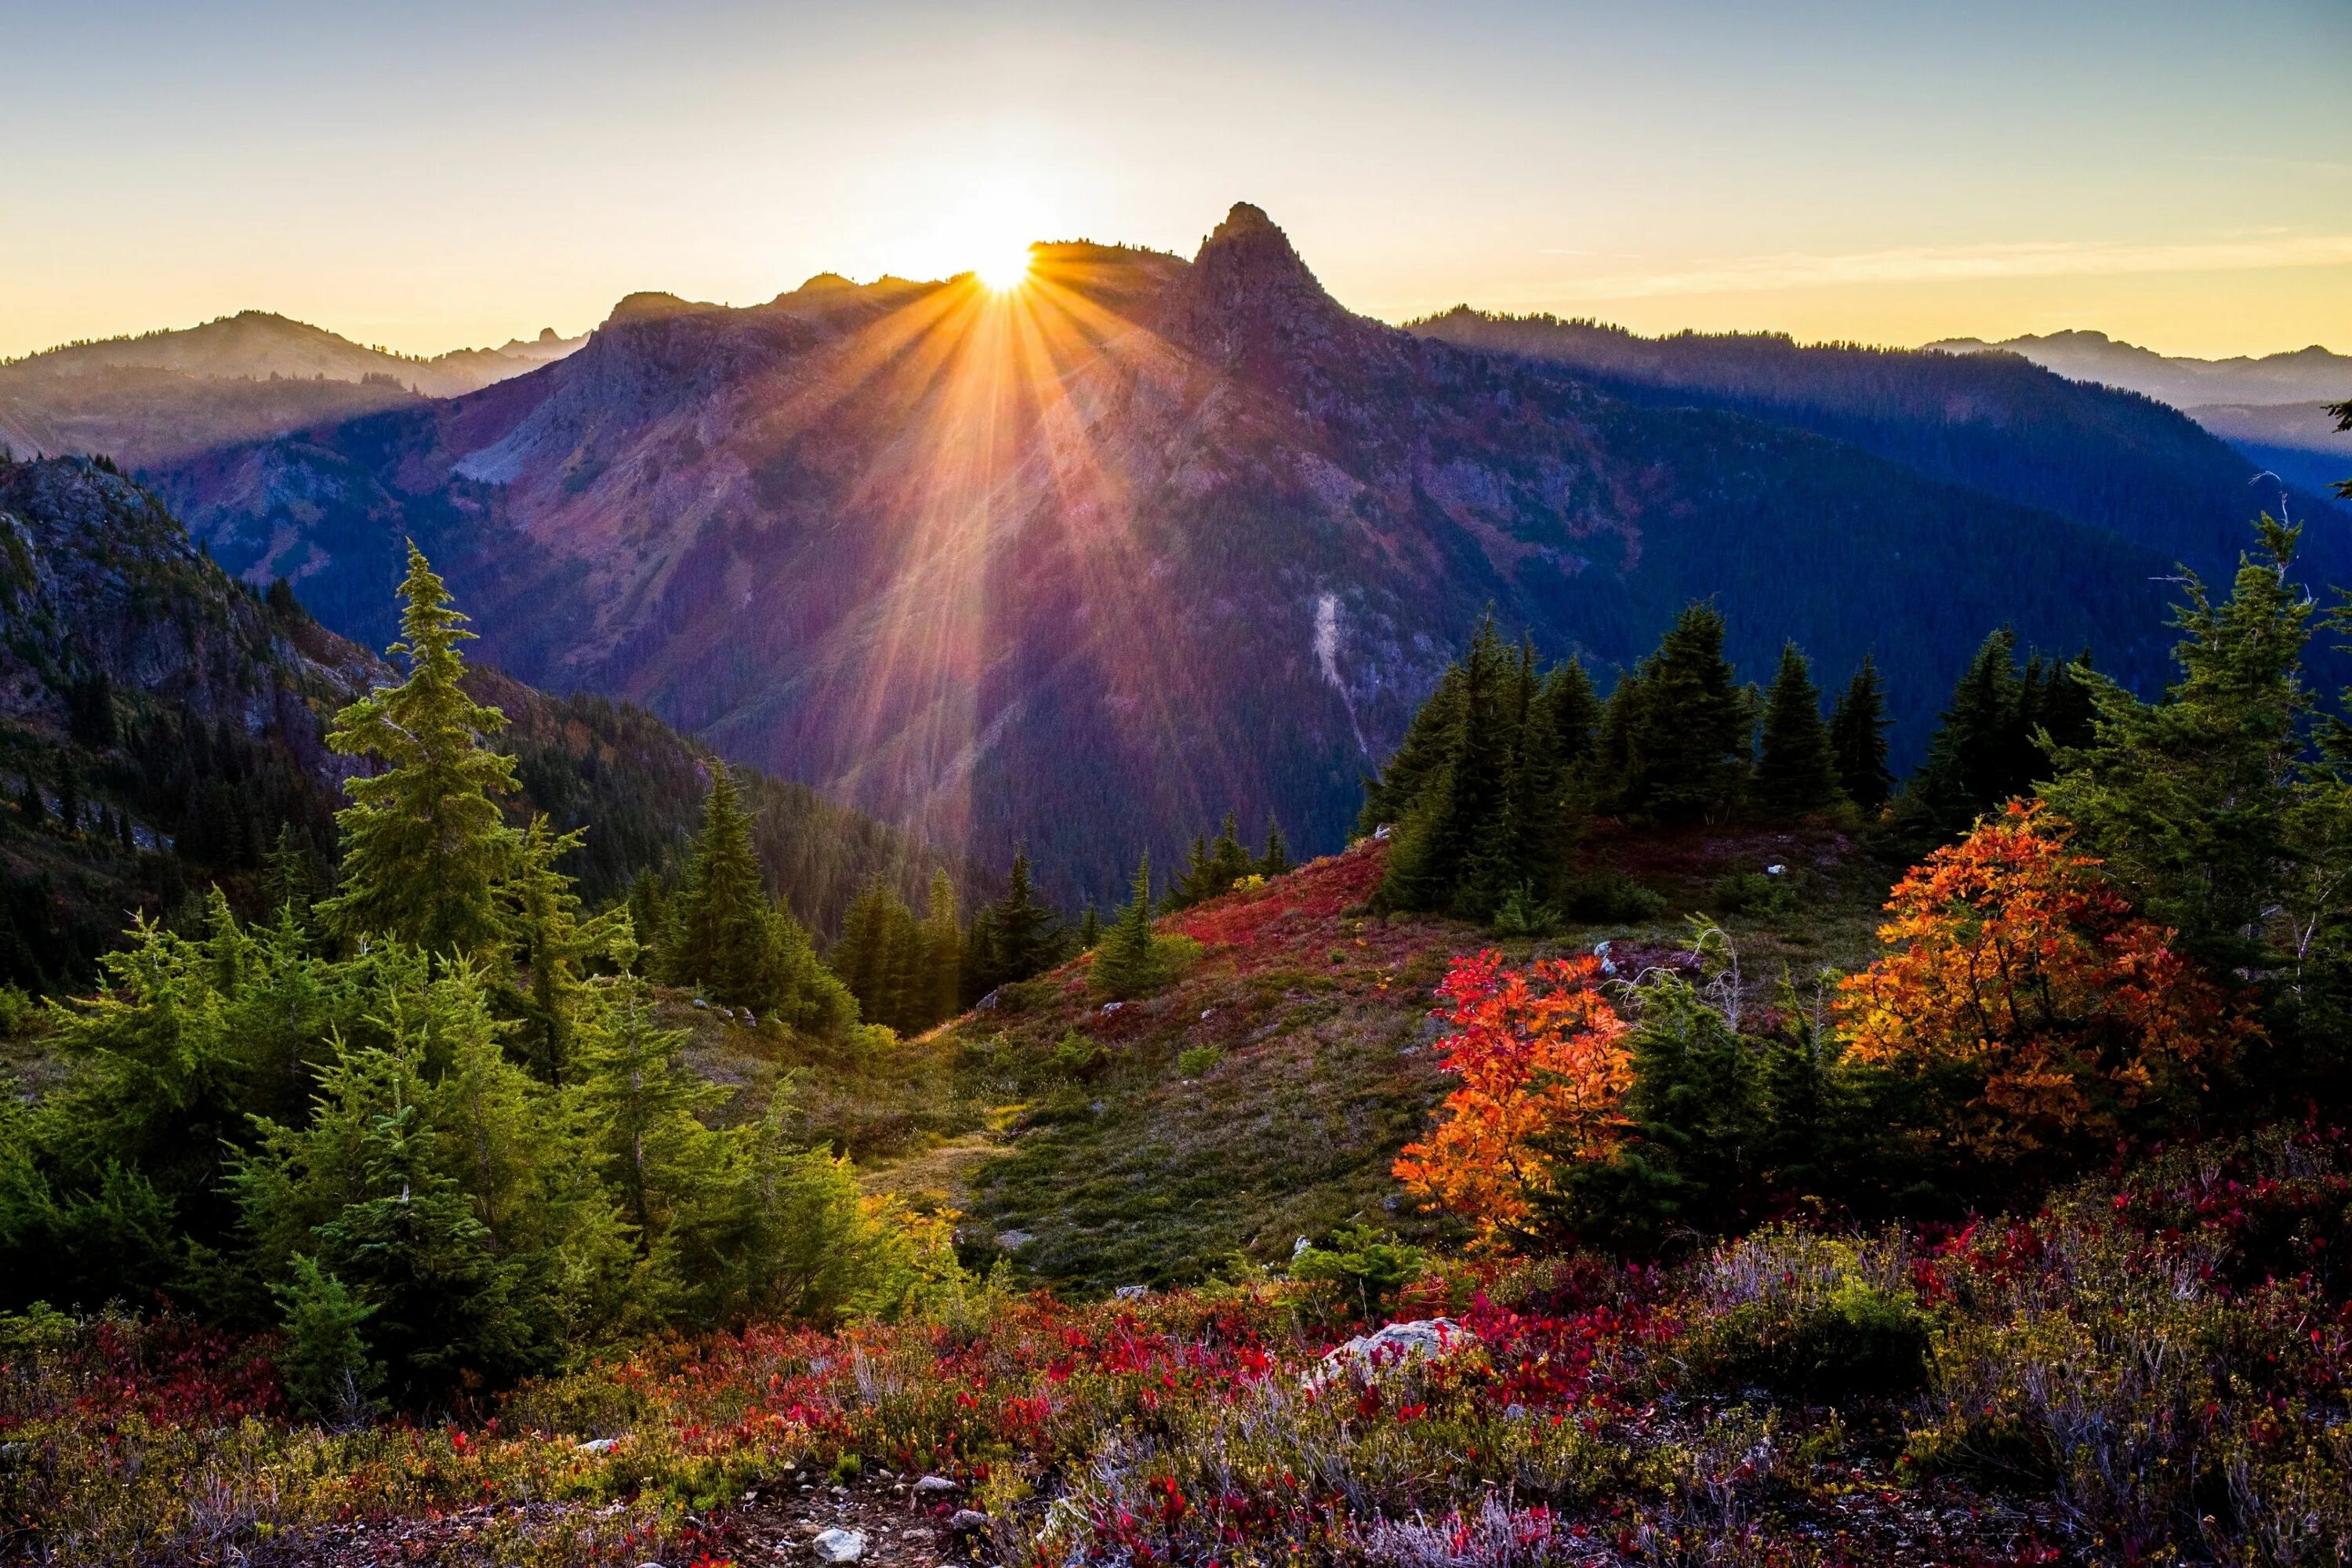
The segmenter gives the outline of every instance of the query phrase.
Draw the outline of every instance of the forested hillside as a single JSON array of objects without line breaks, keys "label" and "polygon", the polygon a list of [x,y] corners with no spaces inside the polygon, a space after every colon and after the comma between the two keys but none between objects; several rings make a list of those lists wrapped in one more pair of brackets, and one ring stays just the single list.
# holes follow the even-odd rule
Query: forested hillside
[{"label": "forested hillside", "polygon": [[[1652,405],[1717,407],[1812,431],[1884,457],[1918,473],[2037,508],[2095,527],[2210,575],[2228,572],[2253,511],[2278,509],[2278,487],[2250,487],[2256,465],[2176,408],[2137,393],[2072,382],[2020,356],[1796,342],[1781,335],[1684,333],[1649,339],[1594,321],[1486,314],[1465,307],[1411,324],[1423,336],[1570,366],[1623,396]],[[2315,530],[2305,568],[2324,582],[2352,576],[2352,547],[2334,530]],[[2320,492],[2294,497],[2299,513],[2326,506]]]},{"label": "forested hillside", "polygon": [[[0,982],[38,990],[89,981],[93,958],[115,942],[129,911],[183,921],[215,881],[245,913],[263,913],[291,886],[323,887],[333,864],[332,818],[354,767],[323,742],[334,711],[392,674],[381,659],[320,627],[283,584],[259,594],[220,571],[152,495],[100,461],[0,462],[0,521],[6,554],[0,676],[0,857],[6,879],[0,922]],[[566,863],[591,900],[611,901],[641,872],[676,874],[708,788],[708,755],[642,710],[593,697],[551,698],[483,668],[468,683],[511,716],[499,742],[517,757],[520,789],[507,807],[519,823],[544,811],[560,831],[596,825]],[[801,918],[830,931],[859,889],[877,874],[917,897],[942,861],[902,835],[817,798],[807,787],[753,777],[746,781],[762,859],[779,885],[793,889]]]}]

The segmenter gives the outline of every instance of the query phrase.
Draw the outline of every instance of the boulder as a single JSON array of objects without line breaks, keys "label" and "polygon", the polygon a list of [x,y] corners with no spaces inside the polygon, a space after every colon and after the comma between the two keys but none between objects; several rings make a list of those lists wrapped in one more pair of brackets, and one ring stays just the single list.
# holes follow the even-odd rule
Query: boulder
[{"label": "boulder", "polygon": [[861,1531],[834,1526],[821,1532],[812,1541],[812,1548],[818,1561],[827,1563],[843,1563],[858,1562],[866,1550],[866,1539]]},{"label": "boulder", "polygon": [[936,1475],[927,1474],[912,1484],[912,1495],[919,1499],[950,1494],[960,1489],[956,1482],[947,1478]]},{"label": "boulder", "polygon": [[1358,1336],[1327,1352],[1322,1361],[1326,1368],[1362,1367],[1378,1371],[1424,1357],[1440,1357],[1479,1342],[1476,1334],[1450,1319],[1439,1318],[1390,1323],[1370,1335]]}]

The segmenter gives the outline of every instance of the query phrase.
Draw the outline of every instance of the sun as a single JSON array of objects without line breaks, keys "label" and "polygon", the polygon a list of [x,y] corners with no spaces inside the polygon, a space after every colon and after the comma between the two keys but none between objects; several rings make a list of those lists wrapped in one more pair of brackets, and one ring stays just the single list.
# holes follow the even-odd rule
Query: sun
[{"label": "sun", "polygon": [[1032,247],[1028,243],[996,243],[976,264],[973,270],[980,282],[992,292],[1006,292],[1018,289],[1028,280],[1033,264]]}]

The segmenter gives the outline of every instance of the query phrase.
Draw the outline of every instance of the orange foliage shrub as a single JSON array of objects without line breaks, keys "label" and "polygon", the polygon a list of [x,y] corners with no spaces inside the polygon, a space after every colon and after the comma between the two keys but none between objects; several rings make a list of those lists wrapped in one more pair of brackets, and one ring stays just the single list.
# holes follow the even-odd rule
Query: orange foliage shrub
[{"label": "orange foliage shrub", "polygon": [[2095,872],[2099,861],[2072,849],[2065,826],[2036,804],[2017,803],[1906,874],[1885,908],[1895,916],[1878,934],[1897,950],[1841,983],[1840,1019],[1852,1053],[1861,1061],[1931,1072],[1958,1071],[1982,1080],[1959,1123],[1946,1133],[1978,1153],[2015,1158],[2079,1136],[2116,1134],[2127,1109],[2195,1091],[2252,1031],[2227,994],[2170,946],[2172,933],[2140,917]]},{"label": "orange foliage shrub", "polygon": [[1486,1240],[1524,1223],[1547,1164],[1567,1152],[1571,1158],[1601,1159],[1612,1150],[1624,1124],[1618,1110],[1632,1079],[1631,1059],[1622,1041],[1628,1027],[1594,987],[1600,972],[1596,959],[1548,961],[1507,973],[1499,953],[1490,951],[1455,960],[1438,994],[1449,1006],[1439,1010],[1454,1030],[1437,1043],[1444,1068],[1464,1081],[1444,1102],[1444,1118],[1427,1141],[1405,1147],[1392,1170],[1408,1189],[1473,1219]]}]

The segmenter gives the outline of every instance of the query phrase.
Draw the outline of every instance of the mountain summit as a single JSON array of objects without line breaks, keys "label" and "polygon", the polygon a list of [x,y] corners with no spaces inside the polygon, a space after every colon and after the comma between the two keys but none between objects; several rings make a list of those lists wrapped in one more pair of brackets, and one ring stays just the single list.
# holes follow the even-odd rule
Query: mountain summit
[{"label": "mountain summit", "polygon": [[[1760,671],[1793,637],[1834,682],[1873,651],[1892,689],[1898,748],[1916,749],[1976,643],[2003,622],[2043,649],[2095,648],[2103,667],[2138,680],[2163,668],[2162,577],[2176,560],[2226,571],[2243,535],[2246,464],[2182,419],[2006,359],[1893,353],[1803,370],[1872,389],[1871,417],[1790,402],[1695,407],[1715,397],[1493,343],[1445,342],[1351,314],[1331,298],[1267,214],[1236,205],[1191,259],[1083,241],[1039,246],[1024,288],[828,278],[744,310],[635,295],[574,355],[499,386],[179,464],[167,488],[219,560],[257,579],[284,574],[331,625],[378,643],[404,538],[424,543],[478,621],[486,658],[538,684],[635,699],[725,751],[990,861],[1024,839],[1058,891],[1112,895],[1140,848],[1162,856],[1230,809],[1255,823],[1274,813],[1306,848],[1336,846],[1421,698],[1487,612],[1552,655],[1580,651],[1601,675],[1640,656],[1692,597],[1717,598],[1742,668]],[[2197,479],[2153,529],[2110,500],[2155,452]],[[2024,410],[2066,431],[2063,462],[2017,440]]]}]

